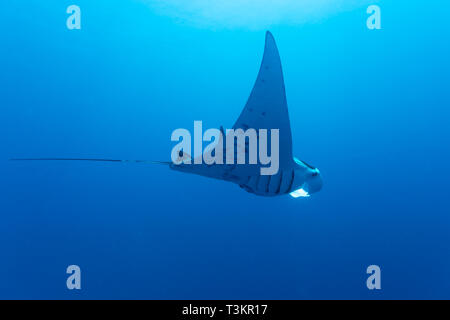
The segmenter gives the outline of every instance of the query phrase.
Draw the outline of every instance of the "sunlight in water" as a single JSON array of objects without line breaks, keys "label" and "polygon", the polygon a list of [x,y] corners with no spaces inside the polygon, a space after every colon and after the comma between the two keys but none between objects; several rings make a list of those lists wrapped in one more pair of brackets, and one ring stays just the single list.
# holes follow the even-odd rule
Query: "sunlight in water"
[{"label": "sunlight in water", "polygon": [[170,16],[180,21],[191,23],[203,27],[209,27],[262,29],[267,28],[280,23],[287,24],[298,24],[324,18],[342,11],[349,10],[372,3],[377,2],[376,0],[265,0],[153,0],[141,0],[149,5],[161,14]]}]

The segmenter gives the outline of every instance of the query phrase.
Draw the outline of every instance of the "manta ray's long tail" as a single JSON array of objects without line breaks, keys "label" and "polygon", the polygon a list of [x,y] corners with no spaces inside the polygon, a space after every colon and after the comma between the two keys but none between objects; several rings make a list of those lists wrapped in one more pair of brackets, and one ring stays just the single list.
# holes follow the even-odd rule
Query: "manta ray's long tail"
[{"label": "manta ray's long tail", "polygon": [[167,165],[171,164],[171,162],[163,161],[141,160],[132,160],[114,159],[92,158],[12,158],[11,161],[82,161],[103,162],[107,162],[138,163],[143,163],[160,164]]}]

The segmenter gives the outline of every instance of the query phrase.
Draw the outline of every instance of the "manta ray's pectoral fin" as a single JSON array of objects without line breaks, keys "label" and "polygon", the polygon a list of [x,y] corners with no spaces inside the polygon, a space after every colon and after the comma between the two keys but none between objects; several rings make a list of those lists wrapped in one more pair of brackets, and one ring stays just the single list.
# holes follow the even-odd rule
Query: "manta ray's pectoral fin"
[{"label": "manta ray's pectoral fin", "polygon": [[246,104],[239,117],[233,127],[233,129],[242,128],[244,131],[250,128],[257,130],[262,129],[279,129],[279,150],[280,168],[291,167],[293,162],[292,149],[292,138],[283,75],[281,62],[278,50],[273,35],[268,31],[266,35],[264,54],[258,75],[256,81]]}]

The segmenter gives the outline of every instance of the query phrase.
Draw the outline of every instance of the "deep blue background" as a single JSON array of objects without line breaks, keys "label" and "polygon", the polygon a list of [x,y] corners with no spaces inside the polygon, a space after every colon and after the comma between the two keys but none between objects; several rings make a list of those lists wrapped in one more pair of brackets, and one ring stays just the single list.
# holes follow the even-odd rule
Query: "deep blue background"
[{"label": "deep blue background", "polygon": [[[134,164],[60,163],[9,163],[11,157],[46,156],[170,160],[171,131],[181,127],[191,129],[195,120],[203,120],[205,127],[231,127],[245,103],[257,74],[264,44],[263,28],[202,27],[162,15],[139,1],[75,0],[82,10],[82,30],[71,31],[66,28],[66,8],[72,1],[2,1],[0,14],[0,298],[187,298],[191,299],[412,298],[450,298],[449,121],[450,42],[448,16],[449,5],[441,1],[378,1],[382,9],[382,30],[371,31],[366,28],[366,5],[301,24],[277,23],[270,28],[277,41],[283,64],[296,156],[320,168],[325,181],[324,190],[308,199],[256,197],[231,184],[174,172],[164,167]],[[82,289],[79,293],[65,289],[66,266],[76,264],[82,268]],[[382,290],[377,292],[366,289],[366,267],[374,263],[382,268]]]}]

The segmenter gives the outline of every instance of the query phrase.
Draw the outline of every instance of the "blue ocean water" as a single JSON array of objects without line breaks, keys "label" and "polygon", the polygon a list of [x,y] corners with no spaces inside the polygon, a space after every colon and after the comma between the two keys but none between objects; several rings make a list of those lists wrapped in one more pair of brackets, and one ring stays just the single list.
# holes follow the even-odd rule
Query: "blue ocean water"
[{"label": "blue ocean water", "polygon": [[[381,9],[382,30],[369,30],[366,25],[368,3],[343,6],[340,1],[331,1],[324,7],[314,8],[311,19],[305,14],[296,22],[294,10],[285,21],[282,9],[273,18],[269,1],[259,1],[266,8],[246,25],[246,11],[238,12],[207,8],[197,15],[180,1],[171,1],[174,8],[159,8],[151,0],[2,1],[0,16],[0,298],[115,299],[437,299],[450,298],[450,251],[449,168],[450,44],[447,3],[440,1],[375,1]],[[274,34],[282,58],[294,145],[294,154],[322,170],[324,190],[306,199],[256,197],[229,183],[179,173],[158,165],[103,163],[9,162],[11,157],[95,157],[133,159],[170,160],[171,132],[177,128],[192,129],[194,120],[202,120],[206,128],[231,127],[245,103],[258,72],[267,28]],[[66,289],[67,265],[79,265],[82,271],[82,290]],[[381,290],[366,289],[366,268],[373,263],[381,268]],[[73,3],[81,7],[81,30],[66,29],[67,7]]]}]

